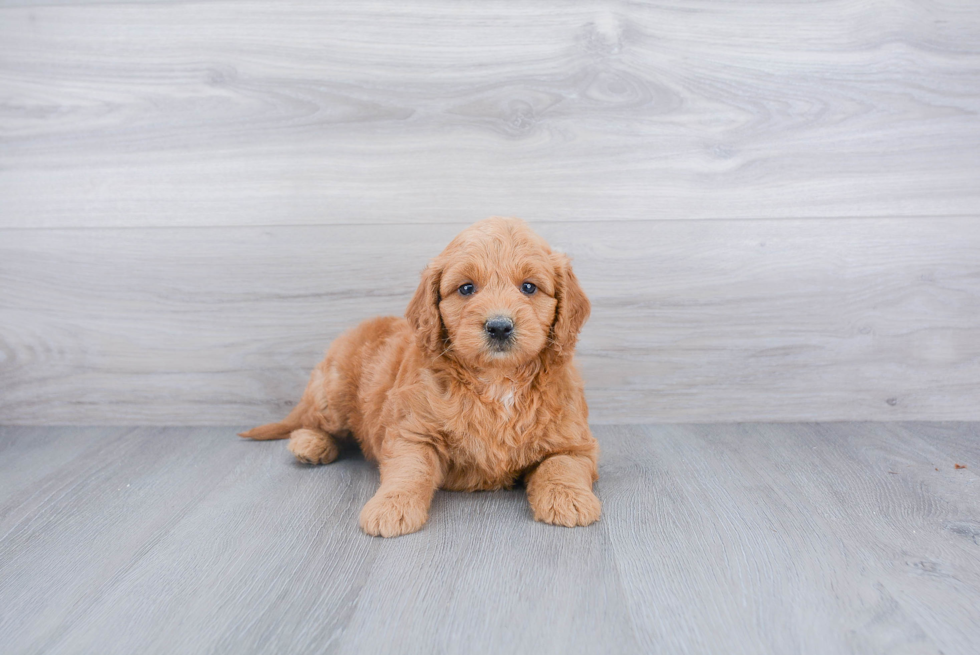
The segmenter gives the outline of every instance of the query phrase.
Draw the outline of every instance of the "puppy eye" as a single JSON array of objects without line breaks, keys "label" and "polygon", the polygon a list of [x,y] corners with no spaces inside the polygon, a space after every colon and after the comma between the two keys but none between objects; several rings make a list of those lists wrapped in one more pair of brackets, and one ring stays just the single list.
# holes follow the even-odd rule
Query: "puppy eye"
[{"label": "puppy eye", "polygon": [[537,288],[533,283],[528,282],[524,282],[521,286],[521,290],[524,294],[529,295],[534,294]]},{"label": "puppy eye", "polygon": [[473,294],[475,291],[475,286],[471,283],[467,283],[462,285],[458,288],[459,295],[467,296]]}]

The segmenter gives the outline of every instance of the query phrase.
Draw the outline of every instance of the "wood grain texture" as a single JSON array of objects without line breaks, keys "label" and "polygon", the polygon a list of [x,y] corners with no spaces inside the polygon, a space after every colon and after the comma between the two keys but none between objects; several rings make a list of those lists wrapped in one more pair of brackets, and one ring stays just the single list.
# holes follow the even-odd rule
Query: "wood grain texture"
[{"label": "wood grain texture", "polygon": [[[0,651],[22,653],[158,653],[185,652],[288,653],[674,653],[723,652],[736,654],[927,653],[971,655],[980,636],[980,585],[977,424],[839,423],[835,424],[600,426],[595,429],[603,449],[597,492],[604,504],[603,519],[588,528],[566,530],[533,522],[522,490],[485,493],[437,493],[429,523],[418,533],[393,540],[371,539],[358,530],[356,516],[379,482],[375,467],[350,453],[333,465],[315,468],[295,464],[281,442],[247,443],[234,437],[235,428],[130,428],[126,429],[0,428],[0,481],[41,452],[52,462],[0,499]],[[955,470],[949,451],[968,468]],[[69,442],[80,444],[72,454],[61,450]]]},{"label": "wood grain texture", "polygon": [[0,227],[163,226],[470,222],[489,214],[514,214],[548,220],[825,217],[975,215],[980,199],[980,7],[970,0],[941,2],[840,0],[815,3],[711,0],[658,2],[456,2],[449,12],[442,2],[290,2],[26,2],[0,7]]},{"label": "wood grain texture", "polygon": [[460,228],[491,213],[521,215],[574,255],[597,309],[582,341],[581,357],[596,422],[888,419],[980,419],[980,184],[980,5],[974,2],[831,0],[824,2],[483,2],[357,2],[24,2],[0,6],[0,422],[46,424],[234,424],[275,419],[293,402],[322,350],[342,329],[374,313],[402,313],[421,266]]},{"label": "wood grain texture", "polygon": [[[975,650],[980,603],[980,568],[973,538],[979,524],[975,473],[957,469],[924,438],[910,439],[909,431],[893,424],[859,424],[663,426],[613,430],[620,438],[603,439],[605,465],[603,489],[604,517],[632,608],[657,608],[631,614],[645,651],[715,652],[718,635],[740,635],[727,652],[969,653]],[[949,427],[963,439],[975,439],[976,425]],[[774,624],[766,620],[776,606],[784,620]],[[923,609],[944,606],[942,619]],[[695,617],[688,610],[694,604],[706,609]]]},{"label": "wood grain texture", "polygon": [[[594,422],[798,420],[980,419],[980,220],[937,218],[932,219],[612,222],[535,223],[547,239],[569,252],[594,308],[578,348]],[[0,251],[0,424],[183,424],[260,423],[281,417],[297,398],[328,343],[342,331],[373,314],[402,314],[427,259],[440,251],[462,225],[428,225],[8,231]]]}]

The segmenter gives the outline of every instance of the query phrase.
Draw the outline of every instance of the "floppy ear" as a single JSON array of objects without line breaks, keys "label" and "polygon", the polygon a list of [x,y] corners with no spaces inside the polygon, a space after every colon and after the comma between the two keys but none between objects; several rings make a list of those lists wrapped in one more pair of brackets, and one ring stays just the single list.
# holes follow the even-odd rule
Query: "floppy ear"
[{"label": "floppy ear", "polygon": [[422,351],[431,355],[438,355],[444,349],[444,329],[438,306],[440,299],[439,289],[441,278],[441,268],[431,261],[423,271],[420,283],[406,310],[406,318],[415,331],[417,344]]},{"label": "floppy ear", "polygon": [[551,347],[558,356],[569,355],[573,352],[578,334],[590,314],[591,306],[572,269],[569,258],[562,254],[556,253],[552,255],[554,263],[556,284],[555,295],[557,302],[554,321],[551,330]]}]

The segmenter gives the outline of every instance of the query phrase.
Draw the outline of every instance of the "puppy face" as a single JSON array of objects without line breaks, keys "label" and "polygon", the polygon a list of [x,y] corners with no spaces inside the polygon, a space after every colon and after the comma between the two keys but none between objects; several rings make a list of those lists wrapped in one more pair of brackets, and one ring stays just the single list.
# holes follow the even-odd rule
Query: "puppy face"
[{"label": "puppy face", "polygon": [[560,355],[571,351],[578,332],[589,313],[589,304],[571,270],[567,257],[551,251],[546,242],[517,219],[492,218],[478,223],[461,233],[426,269],[420,286],[405,315],[415,328],[420,346],[436,356],[449,351],[462,363],[475,368],[506,368],[519,366],[547,352]]}]

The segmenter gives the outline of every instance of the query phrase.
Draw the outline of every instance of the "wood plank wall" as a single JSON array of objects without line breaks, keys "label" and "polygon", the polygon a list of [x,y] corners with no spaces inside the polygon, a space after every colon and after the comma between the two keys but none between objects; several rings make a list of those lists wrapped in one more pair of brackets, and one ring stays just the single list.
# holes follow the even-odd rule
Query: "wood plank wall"
[{"label": "wood plank wall", "polygon": [[245,424],[277,418],[299,395],[309,370],[340,330],[372,314],[402,313],[423,266],[461,227],[489,215],[519,215],[571,255],[595,308],[579,348],[595,422],[980,419],[980,4],[971,1],[683,2],[320,2],[27,2],[0,6],[0,424]]}]

